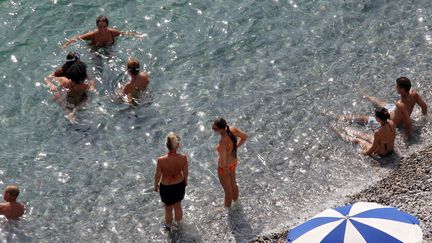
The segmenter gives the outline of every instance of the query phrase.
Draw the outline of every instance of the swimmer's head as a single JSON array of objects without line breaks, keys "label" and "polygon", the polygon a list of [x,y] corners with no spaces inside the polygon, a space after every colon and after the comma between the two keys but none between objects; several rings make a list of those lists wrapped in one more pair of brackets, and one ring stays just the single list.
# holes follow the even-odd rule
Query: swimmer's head
[{"label": "swimmer's head", "polygon": [[109,23],[109,21],[107,17],[103,15],[101,15],[96,18],[96,25],[98,28],[102,27],[104,28],[108,27]]},{"label": "swimmer's head", "polygon": [[180,143],[180,137],[176,134],[172,132],[168,134],[166,141],[166,145],[169,151],[170,150],[177,149]]},{"label": "swimmer's head", "polygon": [[77,52],[75,52],[71,51],[71,53],[70,51],[66,57],[66,62],[72,62],[76,61],[80,59],[80,54]]},{"label": "swimmer's head", "polygon": [[225,129],[227,128],[227,124],[226,120],[223,119],[223,118],[220,118],[216,119],[213,123],[212,128],[215,132],[216,131],[220,129]]},{"label": "swimmer's head", "polygon": [[385,122],[390,118],[390,115],[387,109],[383,107],[378,107],[377,109],[376,107],[375,113],[375,117],[380,119],[381,120]]},{"label": "swimmer's head", "polygon": [[406,91],[407,92],[409,92],[411,87],[411,81],[406,77],[401,77],[396,80],[397,86],[397,87]]},{"label": "swimmer's head", "polygon": [[138,60],[134,58],[130,58],[127,63],[127,68],[128,72],[133,75],[137,75],[139,72],[140,68],[140,64]]},{"label": "swimmer's head", "polygon": [[84,63],[80,61],[75,61],[65,72],[65,77],[71,80],[76,83],[82,83],[87,77],[86,67],[85,63]]},{"label": "swimmer's head", "polygon": [[20,192],[18,186],[16,185],[9,185],[5,188],[4,193],[4,195],[3,196],[5,201],[9,202],[12,201],[16,201],[16,199],[19,195]]}]

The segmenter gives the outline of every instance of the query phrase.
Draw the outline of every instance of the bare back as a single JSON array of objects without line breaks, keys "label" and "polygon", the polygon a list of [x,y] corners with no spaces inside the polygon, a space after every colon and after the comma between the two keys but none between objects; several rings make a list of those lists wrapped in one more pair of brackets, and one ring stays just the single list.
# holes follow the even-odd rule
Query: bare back
[{"label": "bare back", "polygon": [[375,132],[374,136],[374,140],[378,140],[377,141],[377,147],[374,152],[378,154],[383,156],[386,155],[392,151],[393,151],[394,147],[394,143],[396,135],[396,127],[393,121],[389,120],[389,121],[385,123]]},{"label": "bare back", "polygon": [[398,126],[404,123],[404,116],[408,115],[410,117],[416,104],[418,104],[422,106],[424,102],[416,91],[412,90],[411,89],[408,96],[401,99],[397,101],[395,111],[391,113],[391,120],[394,121],[395,125]]},{"label": "bare back", "polygon": [[133,77],[133,79],[125,85],[124,90],[123,90],[125,94],[130,95],[131,95],[134,97],[136,97],[140,91],[142,91],[146,89],[149,83],[149,81],[148,74],[144,72],[140,72],[140,73]]},{"label": "bare back", "polygon": [[25,208],[23,204],[18,202],[9,202],[5,203],[1,203],[0,206],[0,214],[5,216],[6,218],[11,219],[17,219],[24,214]]},{"label": "bare back", "polygon": [[162,176],[161,183],[165,185],[166,185],[176,184],[181,182],[184,180],[184,176],[183,172],[186,168],[187,171],[187,159],[185,155],[179,154],[176,154],[172,155],[167,155],[163,156],[158,159],[157,165],[160,169]]}]

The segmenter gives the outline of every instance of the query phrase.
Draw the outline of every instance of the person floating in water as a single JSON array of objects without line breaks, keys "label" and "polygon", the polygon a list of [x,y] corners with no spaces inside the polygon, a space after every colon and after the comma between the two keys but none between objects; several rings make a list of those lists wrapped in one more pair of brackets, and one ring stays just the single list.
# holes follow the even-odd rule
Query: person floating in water
[{"label": "person floating in water", "polygon": [[17,202],[17,198],[19,195],[20,191],[17,185],[9,185],[5,188],[4,192],[3,197],[6,202],[2,203],[0,203],[0,215],[4,215],[7,219],[17,219],[23,215],[25,211],[25,208],[23,204],[19,202]]},{"label": "person floating in water", "polygon": [[139,98],[139,94],[146,89],[149,83],[149,75],[144,71],[140,71],[140,64],[138,60],[134,58],[130,58],[127,63],[127,71],[130,76],[130,81],[129,81],[124,85],[123,90],[117,94],[122,96],[125,95],[127,99],[127,102],[132,103],[133,103],[135,99]]},{"label": "person floating in water", "polygon": [[[365,98],[372,102],[375,106],[387,108],[390,114],[390,119],[394,122],[397,127],[402,126],[404,127],[405,137],[408,138],[412,135],[412,122],[410,117],[416,104],[420,106],[423,115],[427,115],[427,105],[422,98],[416,91],[411,89],[411,81],[405,77],[401,77],[396,80],[396,89],[401,98],[394,104],[389,103],[379,98],[363,94]],[[350,115],[346,116],[341,116],[337,118],[344,120],[349,120],[360,123],[365,124],[369,124],[373,125],[374,122],[375,121],[368,116],[364,115]]]},{"label": "person floating in water", "polygon": [[48,86],[53,93],[55,99],[68,113],[68,118],[73,122],[75,119],[75,114],[88,99],[87,90],[95,91],[95,81],[93,80],[88,84],[84,82],[87,78],[86,64],[78,60],[77,60],[64,71],[64,76],[53,79],[60,85],[60,89],[66,91],[66,95],[64,98],[62,92],[59,92],[58,87],[51,80],[45,79],[45,81]]},{"label": "person floating in water", "polygon": [[67,47],[78,40],[85,40],[90,41],[90,46],[101,47],[112,46],[115,42],[115,38],[121,35],[128,35],[137,37],[142,38],[146,36],[145,34],[140,34],[135,32],[125,31],[120,31],[113,28],[109,28],[109,19],[105,16],[101,15],[96,18],[96,23],[97,29],[86,33],[81,35],[78,35],[72,38],[62,45],[63,49]]},{"label": "person floating in water", "polygon": [[166,144],[169,152],[165,155],[159,158],[157,162],[156,172],[154,178],[154,191],[159,192],[162,201],[165,205],[165,223],[168,228],[173,223],[173,216],[172,212],[174,209],[174,218],[178,223],[182,218],[183,214],[181,204],[185,194],[185,187],[187,186],[188,178],[188,161],[186,156],[177,152],[180,145],[180,137],[173,133],[167,135]]},{"label": "person floating in water", "polygon": [[212,126],[212,130],[220,134],[220,138],[219,142],[216,147],[216,150],[218,154],[218,173],[219,179],[224,191],[224,207],[230,207],[233,201],[237,201],[239,197],[239,191],[236,179],[236,167],[238,163],[237,156],[237,149],[245,142],[248,137],[246,133],[235,127],[229,127],[226,122],[223,118],[219,118],[213,122]]},{"label": "person floating in water", "polygon": [[372,119],[380,125],[380,127],[376,129],[373,136],[369,134],[365,134],[356,130],[345,128],[341,131],[334,127],[331,128],[336,132],[336,134],[344,139],[359,145],[362,147],[362,153],[369,156],[375,154],[380,156],[384,156],[389,154],[393,151],[394,147],[394,143],[396,136],[396,127],[394,123],[390,118],[390,115],[387,109],[383,107],[380,107],[375,110],[375,115]]}]

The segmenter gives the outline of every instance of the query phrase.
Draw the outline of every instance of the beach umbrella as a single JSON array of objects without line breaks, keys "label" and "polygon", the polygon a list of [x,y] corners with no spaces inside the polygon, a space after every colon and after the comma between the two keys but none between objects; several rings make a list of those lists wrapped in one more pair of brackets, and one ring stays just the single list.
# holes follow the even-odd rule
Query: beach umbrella
[{"label": "beach umbrella", "polygon": [[376,203],[364,202],[358,202],[353,204],[326,210],[291,230],[288,235],[287,242],[294,243],[313,243],[317,242],[328,243],[360,243],[364,242],[371,243],[413,243],[422,242],[422,233],[418,219],[393,207],[385,206]]}]

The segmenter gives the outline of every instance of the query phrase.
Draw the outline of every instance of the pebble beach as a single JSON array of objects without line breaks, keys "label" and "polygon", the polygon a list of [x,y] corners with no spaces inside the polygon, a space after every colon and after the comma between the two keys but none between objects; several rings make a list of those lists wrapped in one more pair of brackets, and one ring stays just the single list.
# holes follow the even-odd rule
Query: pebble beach
[{"label": "pebble beach", "polygon": [[[374,202],[385,205],[396,207],[403,211],[411,214],[417,217],[420,221],[420,225],[423,231],[423,243],[432,243],[432,196],[431,192],[432,188],[432,145],[420,151],[401,158],[398,168],[388,174],[389,175],[373,185],[356,194],[347,197],[347,204],[363,201]],[[289,228],[297,226],[293,225],[288,227],[280,232],[258,237],[254,242],[286,242],[286,240]]]}]

